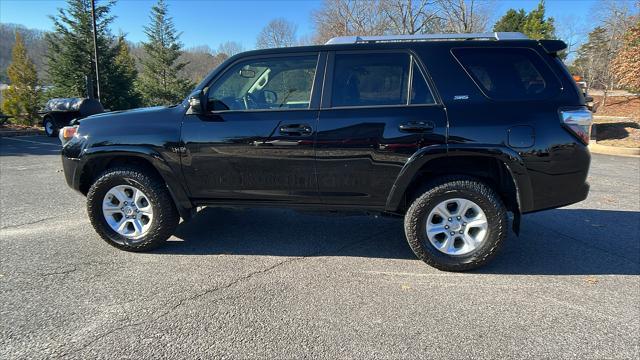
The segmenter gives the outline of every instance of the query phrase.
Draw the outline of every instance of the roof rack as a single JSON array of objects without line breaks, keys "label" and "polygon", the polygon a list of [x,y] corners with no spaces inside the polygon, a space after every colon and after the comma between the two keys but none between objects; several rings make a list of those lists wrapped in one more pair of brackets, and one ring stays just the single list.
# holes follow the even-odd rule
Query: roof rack
[{"label": "roof rack", "polygon": [[521,32],[491,32],[489,33],[475,33],[453,34],[427,34],[405,35],[362,36],[344,36],[331,38],[326,44],[347,44],[370,43],[401,42],[427,41],[442,40],[526,40],[530,39]]}]

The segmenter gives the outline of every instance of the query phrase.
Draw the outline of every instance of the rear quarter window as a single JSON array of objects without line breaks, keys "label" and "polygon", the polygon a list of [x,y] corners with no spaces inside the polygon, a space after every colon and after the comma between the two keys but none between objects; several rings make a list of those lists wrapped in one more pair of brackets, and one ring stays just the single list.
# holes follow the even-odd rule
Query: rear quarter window
[{"label": "rear quarter window", "polygon": [[451,51],[460,64],[480,89],[484,95],[493,100],[513,101],[520,100],[538,100],[547,99],[557,95],[561,87],[559,80],[536,51],[526,48],[458,48]]}]

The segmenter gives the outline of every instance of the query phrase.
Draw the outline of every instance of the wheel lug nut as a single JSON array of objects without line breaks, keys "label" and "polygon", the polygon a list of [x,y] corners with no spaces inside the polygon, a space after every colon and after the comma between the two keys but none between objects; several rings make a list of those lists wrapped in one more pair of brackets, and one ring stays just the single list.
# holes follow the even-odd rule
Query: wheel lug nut
[{"label": "wheel lug nut", "polygon": [[448,218],[448,221],[452,221],[452,218]]},{"label": "wheel lug nut", "polygon": [[449,226],[447,225],[445,225],[445,229],[449,229]]},{"label": "wheel lug nut", "polygon": [[458,216],[457,219],[460,220],[461,218],[462,217]]},{"label": "wheel lug nut", "polygon": [[126,200],[124,203],[124,205],[127,205],[128,204]]},{"label": "wheel lug nut", "polygon": [[458,232],[461,234],[463,234],[463,231],[461,230]]},{"label": "wheel lug nut", "polygon": [[465,222],[463,222],[462,225],[465,226],[468,224]]},{"label": "wheel lug nut", "polygon": [[455,235],[455,232],[450,232],[450,235]]}]

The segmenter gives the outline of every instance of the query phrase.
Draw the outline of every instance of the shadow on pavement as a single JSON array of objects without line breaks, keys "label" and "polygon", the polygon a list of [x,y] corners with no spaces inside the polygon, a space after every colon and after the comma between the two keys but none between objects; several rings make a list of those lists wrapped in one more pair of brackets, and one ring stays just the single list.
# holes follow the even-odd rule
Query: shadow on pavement
[{"label": "shadow on pavement", "polygon": [[[370,216],[332,216],[312,215],[286,210],[257,209],[240,210],[205,208],[191,221],[178,227],[176,234],[179,241],[171,241],[155,253],[162,254],[208,255],[215,254],[277,256],[334,256],[382,258],[416,260],[404,237],[402,219]],[[503,249],[490,264],[473,272],[489,274],[540,275],[586,275],[611,274],[640,275],[640,212],[581,209],[558,209],[524,216],[520,238],[511,233]]]},{"label": "shadow on pavement", "polygon": [[59,155],[61,150],[60,141],[56,138],[51,138],[43,136],[22,136],[20,137],[0,137],[0,156],[15,156],[38,155]]}]

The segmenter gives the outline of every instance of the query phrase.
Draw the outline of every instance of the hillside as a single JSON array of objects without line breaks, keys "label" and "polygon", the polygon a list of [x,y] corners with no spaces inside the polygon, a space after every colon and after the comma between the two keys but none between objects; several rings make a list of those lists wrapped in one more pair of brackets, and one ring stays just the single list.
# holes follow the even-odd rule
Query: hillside
[{"label": "hillside", "polygon": [[[27,28],[21,25],[13,24],[0,23],[0,83],[7,83],[8,81],[6,70],[11,61],[11,52],[15,42],[15,30],[19,31],[23,38],[29,55],[33,60],[36,66],[40,78],[45,84],[47,83],[46,60],[47,43],[44,39],[46,32],[39,30]],[[191,80],[192,82],[197,83],[213,69],[229,56],[219,51],[215,51],[206,46],[201,46],[189,49],[186,49],[180,60],[189,64],[183,69],[180,75]],[[145,55],[141,45],[137,44],[129,43],[133,55],[137,62],[139,72],[141,70],[140,61]]]},{"label": "hillside", "polygon": [[11,61],[11,54],[15,41],[15,30],[19,31],[22,36],[29,55],[35,63],[40,78],[46,80],[46,62],[45,57],[47,46],[44,39],[45,32],[33,29],[29,29],[21,25],[13,24],[6,24],[0,23],[0,83],[7,83],[8,81],[6,70]]}]

